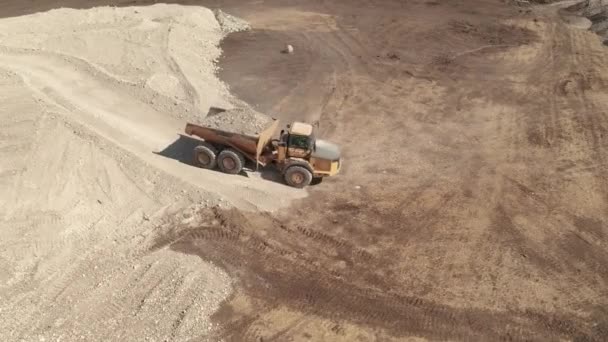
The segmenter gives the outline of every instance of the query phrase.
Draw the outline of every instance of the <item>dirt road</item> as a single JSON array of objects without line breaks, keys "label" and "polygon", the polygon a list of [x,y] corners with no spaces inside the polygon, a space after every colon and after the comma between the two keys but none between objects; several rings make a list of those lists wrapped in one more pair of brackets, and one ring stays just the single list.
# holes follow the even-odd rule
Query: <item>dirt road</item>
[{"label": "dirt road", "polygon": [[[217,194],[236,205],[253,210],[267,210],[275,207],[274,203],[267,205],[263,202],[255,199],[273,187],[287,197],[291,195],[280,184],[248,180],[241,177],[235,178],[215,172],[212,179],[201,177],[201,170],[184,163],[177,163],[170,158],[160,158],[150,151],[159,152],[166,148],[168,144],[176,139],[177,133],[183,131],[184,121],[161,115],[156,111],[122,90],[113,89],[111,84],[100,81],[98,77],[93,77],[85,71],[74,70],[72,63],[66,62],[55,56],[33,54],[29,52],[16,52],[8,50],[0,53],[0,64],[25,78],[27,87],[47,101],[61,108],[78,109],[79,116],[77,120],[96,133],[137,156],[158,169],[163,170],[184,181],[209,192]],[[302,195],[292,194],[296,198]]]},{"label": "dirt road", "polygon": [[[186,2],[221,8],[250,22],[254,31],[233,34],[224,41],[220,75],[235,94],[251,104],[286,119],[319,120],[321,135],[341,144],[345,159],[344,174],[310,189],[310,196],[272,214],[218,209],[197,209],[184,220],[183,213],[162,213],[162,222],[145,238],[156,241],[149,254],[172,251],[172,255],[199,256],[218,265],[235,279],[235,291],[214,317],[220,328],[211,338],[239,341],[406,340],[559,340],[604,341],[608,335],[608,191],[606,155],[608,126],[608,51],[595,34],[566,24],[553,8],[512,6],[498,1],[414,2],[392,1],[269,1],[248,3],[220,0]],[[57,6],[57,2],[40,3],[36,9],[4,0],[10,10],[20,14]],[[293,55],[278,53],[288,42],[296,48]],[[78,1],[63,1],[66,6],[79,6]]]}]

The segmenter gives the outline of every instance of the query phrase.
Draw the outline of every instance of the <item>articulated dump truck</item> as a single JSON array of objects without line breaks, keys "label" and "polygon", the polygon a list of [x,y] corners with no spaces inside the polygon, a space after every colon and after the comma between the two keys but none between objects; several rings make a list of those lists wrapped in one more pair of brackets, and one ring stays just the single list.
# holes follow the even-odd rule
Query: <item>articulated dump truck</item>
[{"label": "articulated dump truck", "polygon": [[212,128],[190,123],[186,124],[185,133],[201,142],[194,150],[194,159],[197,166],[208,169],[213,169],[217,167],[223,172],[230,174],[239,174],[245,165],[246,160],[253,162],[257,168],[272,165],[278,169],[287,184],[296,188],[303,188],[314,182],[319,183],[323,177],[333,176],[339,173],[341,166],[341,159],[339,147],[326,141],[315,138],[312,125],[300,122],[295,122],[287,126],[287,130],[282,130],[277,138],[274,137],[279,125],[279,120],[274,120],[266,129],[256,136],[251,136]]}]

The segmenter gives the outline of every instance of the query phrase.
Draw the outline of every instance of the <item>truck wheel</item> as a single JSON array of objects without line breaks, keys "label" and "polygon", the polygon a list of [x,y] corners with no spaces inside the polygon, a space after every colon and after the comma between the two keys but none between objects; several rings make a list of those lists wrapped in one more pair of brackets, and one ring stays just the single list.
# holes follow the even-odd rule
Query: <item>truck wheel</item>
[{"label": "truck wheel", "polygon": [[237,174],[241,171],[243,167],[245,162],[244,158],[241,153],[235,150],[231,149],[225,149],[219,153],[217,160],[218,165],[221,171],[230,174]]},{"label": "truck wheel", "polygon": [[311,172],[304,167],[300,166],[290,166],[286,171],[284,175],[286,183],[291,186],[297,188],[303,188],[309,185],[312,180],[312,176]]},{"label": "truck wheel", "polygon": [[216,165],[216,160],[217,150],[211,145],[207,143],[203,143],[195,148],[194,151],[194,157],[195,165],[207,169],[213,169]]}]

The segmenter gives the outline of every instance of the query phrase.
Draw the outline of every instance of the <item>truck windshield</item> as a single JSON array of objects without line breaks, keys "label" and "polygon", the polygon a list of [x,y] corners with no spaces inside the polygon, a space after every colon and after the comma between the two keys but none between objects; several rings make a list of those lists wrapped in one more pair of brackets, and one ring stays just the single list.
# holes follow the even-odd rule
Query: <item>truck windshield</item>
[{"label": "truck windshield", "polygon": [[305,149],[310,149],[311,147],[311,139],[308,139],[310,138],[306,136],[294,135],[290,135],[289,140],[289,146],[291,147]]}]

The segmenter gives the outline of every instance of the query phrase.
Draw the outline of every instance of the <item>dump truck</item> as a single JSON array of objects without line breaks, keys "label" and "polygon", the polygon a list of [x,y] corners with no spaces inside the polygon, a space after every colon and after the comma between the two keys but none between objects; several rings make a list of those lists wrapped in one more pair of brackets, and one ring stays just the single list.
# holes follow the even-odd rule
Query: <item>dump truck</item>
[{"label": "dump truck", "polygon": [[279,126],[279,120],[275,119],[258,135],[249,135],[226,131],[206,126],[190,123],[186,124],[185,133],[200,142],[194,149],[194,161],[197,166],[207,169],[218,169],[229,174],[237,174],[242,171],[247,159],[254,163],[256,170],[261,166],[274,165],[282,175],[285,182],[290,186],[297,188],[303,188],[314,182],[318,183],[325,177],[337,175],[341,167],[341,161],[340,150],[338,146],[325,140],[316,139],[313,126],[303,122],[293,122],[275,138],[276,132]]}]

